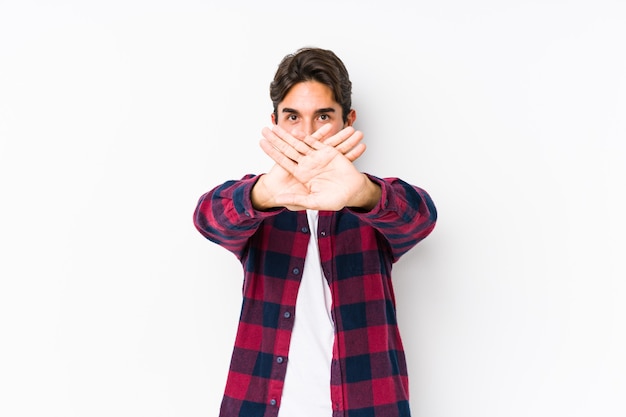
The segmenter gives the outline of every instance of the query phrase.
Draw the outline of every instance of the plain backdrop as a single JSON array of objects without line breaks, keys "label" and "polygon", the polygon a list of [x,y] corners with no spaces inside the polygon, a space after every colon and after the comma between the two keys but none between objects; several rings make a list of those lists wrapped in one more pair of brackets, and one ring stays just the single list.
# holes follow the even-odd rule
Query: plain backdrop
[{"label": "plain backdrop", "polygon": [[269,83],[282,56],[306,45],[333,49],[346,63],[354,85],[353,104],[369,150],[358,162],[359,169],[381,176],[397,176],[428,190],[438,206],[439,222],[434,232],[395,265],[394,274],[400,325],[408,357],[414,417],[626,416],[626,221],[626,5],[622,0],[320,1],[315,2],[162,0],[64,1],[0,0],[0,414],[4,417],[217,416],[224,385],[241,302],[241,268],[234,256],[200,236],[192,226],[192,213],[199,196],[221,182],[268,169],[271,163],[258,146],[261,128],[270,123]]}]

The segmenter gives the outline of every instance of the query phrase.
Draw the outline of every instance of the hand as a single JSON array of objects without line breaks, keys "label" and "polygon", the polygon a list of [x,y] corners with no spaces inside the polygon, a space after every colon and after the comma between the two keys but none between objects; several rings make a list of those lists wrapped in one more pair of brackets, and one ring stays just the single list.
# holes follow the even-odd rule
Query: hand
[{"label": "hand", "polygon": [[[361,143],[363,137],[362,133],[350,127],[343,129],[335,135],[325,138],[331,128],[328,124],[301,141],[276,125],[272,130],[264,128],[260,147],[276,162],[276,167],[260,179],[258,184],[257,197],[263,195],[267,204],[275,206],[284,206],[290,209],[298,209],[339,210],[345,206],[368,208],[374,207],[380,197],[380,189],[363,174],[356,170],[352,162],[365,152],[365,145]],[[255,191],[253,188],[253,202]]]},{"label": "hand", "polygon": [[[286,193],[304,194],[308,192],[304,185],[294,177],[280,165],[276,163],[267,174],[261,176],[252,190],[252,203],[255,208],[261,210],[269,209],[283,205],[273,200],[276,195]],[[351,161],[355,160],[365,151],[365,146],[358,143],[362,138],[362,133],[353,138],[354,129],[348,129],[331,136],[327,136],[331,127],[325,126],[318,130],[317,135],[321,138],[325,138],[324,142],[330,146],[337,147],[338,151],[344,153],[347,158]],[[286,205],[287,208],[294,211],[306,209],[305,207],[292,205]],[[262,133],[265,135],[271,134],[272,129],[264,128]],[[277,127],[283,134],[287,134],[284,130]],[[292,141],[298,140],[290,135]],[[353,146],[355,143],[360,146],[357,147]]]}]

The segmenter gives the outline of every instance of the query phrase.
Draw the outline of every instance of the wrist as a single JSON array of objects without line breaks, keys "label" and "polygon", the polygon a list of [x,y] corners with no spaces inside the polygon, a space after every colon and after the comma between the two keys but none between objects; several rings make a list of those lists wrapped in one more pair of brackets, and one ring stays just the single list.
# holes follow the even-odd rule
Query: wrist
[{"label": "wrist", "polygon": [[363,176],[364,183],[359,193],[356,195],[352,205],[350,206],[357,208],[367,211],[371,210],[378,204],[380,200],[382,195],[382,191],[380,186],[374,182],[370,180],[368,176],[364,174],[360,174]]},{"label": "wrist", "polygon": [[262,174],[252,188],[250,196],[252,205],[254,209],[262,211],[271,209],[273,207],[270,203],[271,198],[265,185],[265,174]]}]

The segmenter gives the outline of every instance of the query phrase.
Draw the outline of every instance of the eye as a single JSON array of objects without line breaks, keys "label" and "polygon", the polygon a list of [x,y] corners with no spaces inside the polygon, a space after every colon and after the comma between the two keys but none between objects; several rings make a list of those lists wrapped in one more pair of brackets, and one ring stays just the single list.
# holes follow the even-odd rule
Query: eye
[{"label": "eye", "polygon": [[287,120],[292,121],[298,120],[297,119],[297,115],[293,114],[291,114],[287,117]]},{"label": "eye", "polygon": [[321,119],[319,120],[326,121],[330,120],[330,116],[327,114],[321,114],[319,118]]}]

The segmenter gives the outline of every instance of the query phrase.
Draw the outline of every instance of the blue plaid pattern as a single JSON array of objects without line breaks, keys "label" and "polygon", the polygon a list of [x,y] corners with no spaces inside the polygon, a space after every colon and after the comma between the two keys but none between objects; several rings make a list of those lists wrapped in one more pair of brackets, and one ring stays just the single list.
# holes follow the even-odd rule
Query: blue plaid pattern
[{"label": "blue plaid pattern", "polygon": [[[435,225],[437,214],[432,200],[425,191],[395,178],[369,177],[382,188],[381,202],[367,213],[347,208],[336,212],[321,211],[319,215],[318,238],[322,269],[329,284],[333,299],[332,310],[336,331],[330,379],[333,417],[409,417],[409,393],[406,361],[397,325],[395,301],[391,279],[392,264],[431,232]],[[248,175],[238,181],[229,181],[215,188],[201,197],[194,213],[194,224],[201,234],[235,254],[242,264],[244,271],[242,311],[220,413],[220,417],[276,417],[280,405],[284,379],[289,360],[289,344],[295,316],[295,305],[310,233],[305,212],[294,212],[283,209],[261,212],[253,209],[249,193],[259,176]]]}]

